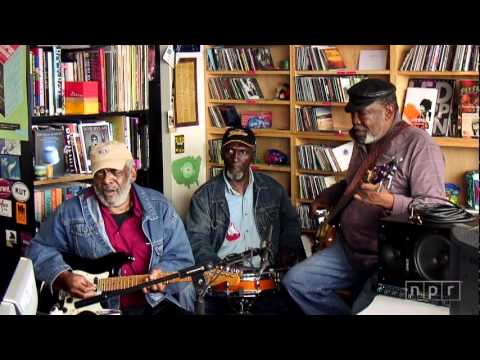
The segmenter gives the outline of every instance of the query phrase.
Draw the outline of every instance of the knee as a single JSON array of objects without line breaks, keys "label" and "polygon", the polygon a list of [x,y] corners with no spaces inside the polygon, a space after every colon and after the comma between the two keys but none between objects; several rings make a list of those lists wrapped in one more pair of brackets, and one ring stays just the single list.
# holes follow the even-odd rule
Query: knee
[{"label": "knee", "polygon": [[296,288],[300,286],[304,283],[305,279],[304,278],[304,271],[303,271],[301,266],[297,265],[293,267],[283,276],[282,283],[285,288],[289,290],[293,288]]}]

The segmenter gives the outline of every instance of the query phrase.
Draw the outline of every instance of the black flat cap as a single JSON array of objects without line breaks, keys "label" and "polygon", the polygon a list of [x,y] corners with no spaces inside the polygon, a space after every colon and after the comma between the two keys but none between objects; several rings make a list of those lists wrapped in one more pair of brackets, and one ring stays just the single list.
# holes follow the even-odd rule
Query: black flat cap
[{"label": "black flat cap", "polygon": [[375,101],[385,98],[395,93],[396,89],[394,85],[387,81],[375,78],[368,78],[354,85],[348,89],[349,101],[345,108],[345,111],[350,113],[355,112],[371,104]]}]

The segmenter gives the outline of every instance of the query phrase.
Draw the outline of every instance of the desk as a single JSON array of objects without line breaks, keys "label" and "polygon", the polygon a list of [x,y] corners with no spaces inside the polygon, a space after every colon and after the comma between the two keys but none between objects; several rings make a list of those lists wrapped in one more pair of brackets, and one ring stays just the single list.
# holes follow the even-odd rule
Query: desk
[{"label": "desk", "polygon": [[447,307],[409,300],[396,298],[382,295],[377,295],[369,306],[356,315],[449,315],[449,308]]}]

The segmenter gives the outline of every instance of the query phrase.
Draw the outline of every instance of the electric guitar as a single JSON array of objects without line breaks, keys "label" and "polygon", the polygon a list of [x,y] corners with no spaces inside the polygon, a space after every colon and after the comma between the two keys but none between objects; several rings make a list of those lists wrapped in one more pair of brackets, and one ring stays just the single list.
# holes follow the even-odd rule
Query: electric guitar
[{"label": "electric guitar", "polygon": [[[353,194],[350,196],[341,198],[337,205],[329,210],[317,210],[319,227],[316,233],[312,247],[312,253],[326,248],[332,245],[336,236],[336,226],[335,224],[339,216],[353,198]],[[390,161],[382,165],[376,165],[372,170],[368,170],[363,182],[373,184],[378,184],[377,192],[386,191],[390,189],[393,177],[398,169],[398,165],[403,159],[396,159],[394,156]]]},{"label": "electric guitar", "polygon": [[[127,290],[145,284],[146,288],[151,281],[148,280],[149,274],[126,276],[112,276],[112,274],[118,274],[121,267],[125,263],[133,261],[133,258],[124,253],[119,252],[110,254],[104,257],[94,260],[75,257],[70,257],[69,264],[74,263],[83,269],[95,270],[91,273],[83,270],[74,270],[73,273],[81,275],[91,282],[96,286],[96,295],[105,294],[115,291]],[[79,308],[76,308],[75,304],[83,299],[75,298],[65,291],[59,290],[54,308],[53,314],[71,315],[86,314],[108,314],[113,312],[113,310],[104,309],[99,302]],[[225,282],[232,286],[238,285],[241,280],[241,271],[234,268],[229,268],[215,267],[212,269],[204,272],[203,276],[210,286],[214,286]],[[182,282],[192,282],[192,277],[174,277],[175,272],[163,272],[159,274],[159,278],[170,276],[172,278],[162,283],[167,285]]]}]

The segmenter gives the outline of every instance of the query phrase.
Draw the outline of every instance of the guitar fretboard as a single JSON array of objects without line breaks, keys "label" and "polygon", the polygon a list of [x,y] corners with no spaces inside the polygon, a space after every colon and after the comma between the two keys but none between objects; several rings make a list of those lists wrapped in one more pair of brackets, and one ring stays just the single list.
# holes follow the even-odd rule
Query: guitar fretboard
[{"label": "guitar fretboard", "polygon": [[[148,281],[149,274],[143,274],[141,275],[124,276],[98,279],[97,282],[97,291],[105,292],[118,290],[122,290],[142,284]],[[215,270],[211,270],[204,273],[206,279],[214,284],[230,281],[235,283],[239,279],[239,275],[236,273]],[[183,278],[176,278],[163,282],[165,285],[182,282],[190,282],[192,281],[191,277],[187,277]],[[159,278],[174,274],[174,272],[163,272],[159,274]]]}]

